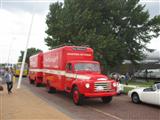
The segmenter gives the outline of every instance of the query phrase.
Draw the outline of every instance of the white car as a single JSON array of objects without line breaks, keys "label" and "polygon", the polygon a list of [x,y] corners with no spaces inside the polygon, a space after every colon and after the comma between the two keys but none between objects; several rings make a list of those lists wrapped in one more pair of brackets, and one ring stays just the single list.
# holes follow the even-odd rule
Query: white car
[{"label": "white car", "polygon": [[149,88],[136,88],[128,92],[128,96],[131,97],[132,101],[132,102],[137,104],[141,102],[152,104],[160,106],[160,82],[158,82],[156,83]]}]

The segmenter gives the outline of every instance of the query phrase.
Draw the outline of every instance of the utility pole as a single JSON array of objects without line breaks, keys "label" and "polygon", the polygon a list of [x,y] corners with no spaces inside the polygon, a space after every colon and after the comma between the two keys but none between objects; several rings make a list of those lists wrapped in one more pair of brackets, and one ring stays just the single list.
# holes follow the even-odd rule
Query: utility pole
[{"label": "utility pole", "polygon": [[23,57],[22,63],[21,67],[20,74],[18,82],[17,89],[19,89],[21,85],[22,77],[25,63],[27,52],[29,42],[32,28],[33,21],[34,17],[34,12],[32,15],[31,22],[29,28],[29,30],[26,44],[25,51]]}]

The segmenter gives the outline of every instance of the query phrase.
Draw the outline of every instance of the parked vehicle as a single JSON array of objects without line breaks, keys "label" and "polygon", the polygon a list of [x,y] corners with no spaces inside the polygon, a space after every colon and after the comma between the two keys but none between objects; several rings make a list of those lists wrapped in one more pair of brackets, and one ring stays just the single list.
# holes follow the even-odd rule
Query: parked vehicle
[{"label": "parked vehicle", "polygon": [[[116,92],[117,86],[116,82],[107,76],[101,74],[100,66],[99,62],[93,60],[93,51],[91,48],[78,46],[65,46],[63,47],[57,48],[44,53],[43,54],[43,70],[42,68],[43,74],[43,82],[46,86],[49,92],[64,91],[72,94],[73,102],[77,105],[78,105],[82,104],[84,99],[87,98],[100,97],[104,103],[108,103],[111,102],[113,96],[117,94]],[[34,70],[37,71],[36,67]]]},{"label": "parked vehicle", "polygon": [[151,78],[156,78],[156,79],[160,78],[160,69],[148,69],[148,74],[149,72],[148,77]]},{"label": "parked vehicle", "polygon": [[42,84],[43,76],[43,70],[42,72],[43,66],[43,53],[41,53],[43,52],[39,53],[36,55],[30,57],[29,62],[29,76],[28,77],[31,84],[33,84],[33,83],[37,86],[41,85]]},{"label": "parked vehicle", "polygon": [[147,78],[145,77],[149,78],[160,79],[160,69],[147,69],[143,70],[140,70],[134,73],[134,77],[141,78]]},{"label": "parked vehicle", "polygon": [[[20,74],[21,67],[22,63],[20,62],[19,62],[18,63],[14,65],[13,71],[15,76],[19,76]],[[23,76],[25,76],[25,78],[28,74],[28,65],[29,64],[25,63],[23,72]]]},{"label": "parked vehicle", "polygon": [[128,94],[129,96],[132,100],[132,102],[137,104],[141,102],[152,104],[156,105],[160,105],[160,82],[156,82],[152,87],[148,88],[136,88],[130,91],[129,92]]}]

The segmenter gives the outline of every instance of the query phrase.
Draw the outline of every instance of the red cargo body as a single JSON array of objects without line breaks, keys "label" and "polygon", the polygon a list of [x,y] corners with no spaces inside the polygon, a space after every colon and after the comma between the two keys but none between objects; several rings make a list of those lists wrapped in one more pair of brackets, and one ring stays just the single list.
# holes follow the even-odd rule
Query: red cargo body
[{"label": "red cargo body", "polygon": [[72,93],[73,98],[73,102],[77,105],[82,104],[84,98],[95,97],[101,97],[104,103],[108,103],[112,100],[112,96],[116,95],[116,83],[112,80],[110,79],[106,76],[101,74],[100,70],[100,66],[99,62],[95,61],[93,61],[93,51],[92,49],[87,47],[73,46],[66,46],[58,48],[49,51],[45,53],[43,53],[43,83],[45,83],[49,92],[54,92],[57,90],[61,91],[65,91],[69,93]]},{"label": "red cargo body", "polygon": [[36,55],[30,57],[29,62],[29,77],[30,83],[34,83],[37,87],[38,86],[42,83],[43,77],[43,53],[40,53]]}]

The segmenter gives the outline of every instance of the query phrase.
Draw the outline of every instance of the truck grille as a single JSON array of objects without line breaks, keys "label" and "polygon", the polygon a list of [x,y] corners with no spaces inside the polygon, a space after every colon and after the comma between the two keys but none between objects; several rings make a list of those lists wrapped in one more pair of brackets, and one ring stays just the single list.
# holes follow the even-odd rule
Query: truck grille
[{"label": "truck grille", "polygon": [[111,91],[111,83],[109,82],[95,82],[94,85],[94,91],[98,92],[105,91]]}]

